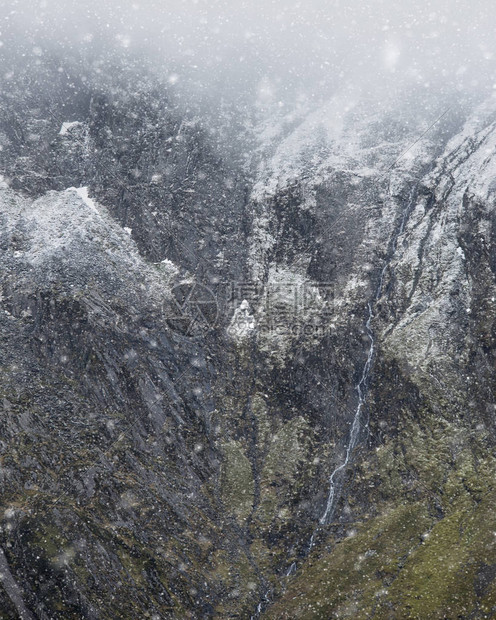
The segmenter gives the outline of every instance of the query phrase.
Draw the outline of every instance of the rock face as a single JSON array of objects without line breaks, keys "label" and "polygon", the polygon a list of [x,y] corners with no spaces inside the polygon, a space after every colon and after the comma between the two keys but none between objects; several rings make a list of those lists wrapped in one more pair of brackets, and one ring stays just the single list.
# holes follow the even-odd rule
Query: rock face
[{"label": "rock face", "polygon": [[339,97],[296,118],[262,118],[253,130],[241,129],[228,151],[220,130],[171,101],[160,81],[134,67],[103,67],[90,79],[75,61],[60,72],[56,60],[12,77],[2,91],[1,281],[0,332],[0,439],[2,496],[0,609],[4,618],[275,618],[487,618],[496,607],[494,412],[495,194],[496,103],[469,104],[457,111],[396,104],[385,109]]}]

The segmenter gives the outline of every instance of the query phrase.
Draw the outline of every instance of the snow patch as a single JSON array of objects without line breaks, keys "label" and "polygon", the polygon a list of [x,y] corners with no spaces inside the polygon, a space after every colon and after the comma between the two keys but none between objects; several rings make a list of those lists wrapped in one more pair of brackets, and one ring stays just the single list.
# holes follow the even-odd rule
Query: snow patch
[{"label": "snow patch", "polygon": [[76,192],[83,201],[91,210],[100,215],[99,211],[94,201],[89,197],[88,192],[88,186],[78,188],[72,187],[66,189],[67,192]]},{"label": "snow patch", "polygon": [[61,128],[59,132],[59,135],[65,136],[66,135],[74,128],[81,126],[82,126],[83,123],[79,121],[74,121],[70,122],[63,122]]},{"label": "snow patch", "polygon": [[235,310],[229,326],[228,325],[227,332],[228,334],[234,341],[241,342],[250,336],[254,332],[256,325],[255,317],[251,313],[248,301],[246,299],[241,302],[239,307]]},{"label": "snow patch", "polygon": [[160,270],[163,273],[171,280],[177,276],[180,272],[179,267],[173,262],[166,258],[158,263],[154,263]]}]

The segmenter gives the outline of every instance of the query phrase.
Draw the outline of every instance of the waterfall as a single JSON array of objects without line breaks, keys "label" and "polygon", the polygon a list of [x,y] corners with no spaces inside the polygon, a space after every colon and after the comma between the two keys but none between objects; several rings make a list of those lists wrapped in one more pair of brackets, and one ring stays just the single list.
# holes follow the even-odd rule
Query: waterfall
[{"label": "waterfall", "polygon": [[[393,233],[388,246],[388,251],[380,274],[375,292],[367,303],[367,316],[365,324],[365,329],[369,342],[368,353],[358,382],[355,387],[358,398],[357,406],[354,412],[349,438],[343,461],[333,470],[328,479],[329,489],[325,508],[314,531],[311,535],[306,553],[310,552],[314,546],[317,533],[320,527],[327,525],[332,517],[338,495],[338,483],[337,478],[341,472],[345,471],[351,460],[354,449],[357,445],[360,433],[365,428],[361,426],[361,417],[363,408],[366,403],[368,382],[375,352],[375,341],[372,323],[374,316],[374,306],[381,297],[386,273],[395,253],[399,237],[403,234],[413,202],[416,189],[415,184],[409,195],[408,201],[403,211],[400,224]],[[264,608],[264,603],[269,602],[266,594],[263,600],[258,604],[255,616],[251,616],[251,620],[259,617]],[[286,576],[292,575],[297,569],[297,565],[294,561],[286,571]]]},{"label": "waterfall", "polygon": [[368,301],[368,315],[366,323],[366,330],[370,343],[367,358],[362,371],[360,380],[355,388],[358,395],[358,403],[354,415],[348,443],[344,460],[334,469],[329,478],[329,490],[328,497],[325,509],[319,520],[320,525],[326,525],[332,514],[336,496],[336,477],[341,471],[345,470],[350,461],[352,453],[357,443],[361,428],[360,421],[362,409],[366,398],[366,384],[370,373],[375,347],[375,343],[371,323],[373,316],[372,304]]},{"label": "waterfall", "polygon": [[[358,402],[354,414],[344,460],[331,472],[328,482],[329,486],[328,496],[324,512],[319,519],[319,525],[325,525],[329,523],[333,513],[337,496],[337,476],[346,469],[351,459],[353,451],[358,441],[361,429],[361,418],[362,410],[366,402],[368,380],[372,366],[375,349],[375,341],[372,326],[374,315],[374,306],[381,296],[386,272],[395,253],[399,237],[403,234],[413,201],[416,185],[411,191],[398,228],[394,232],[390,241],[387,255],[381,271],[377,286],[374,294],[367,304],[367,317],[365,328],[369,343],[369,348],[366,360],[363,367],[360,378],[355,388],[358,398]],[[309,542],[309,551],[314,547],[316,531],[314,531]]]}]

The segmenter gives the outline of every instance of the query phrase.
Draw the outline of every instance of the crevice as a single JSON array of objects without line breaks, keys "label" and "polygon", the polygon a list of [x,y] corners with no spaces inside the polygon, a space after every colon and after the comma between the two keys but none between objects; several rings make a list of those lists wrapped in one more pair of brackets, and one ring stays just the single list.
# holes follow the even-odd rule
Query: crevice
[{"label": "crevice", "polygon": [[0,579],[4,588],[16,609],[21,620],[34,620],[34,617],[25,605],[21,589],[14,577],[11,571],[6,557],[4,551],[0,547]]}]

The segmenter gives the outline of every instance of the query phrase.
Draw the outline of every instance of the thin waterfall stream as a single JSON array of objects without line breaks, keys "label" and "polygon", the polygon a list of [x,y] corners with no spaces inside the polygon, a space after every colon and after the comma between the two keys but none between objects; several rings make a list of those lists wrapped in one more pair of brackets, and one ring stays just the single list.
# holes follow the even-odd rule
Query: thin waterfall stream
[{"label": "thin waterfall stream", "polygon": [[[387,255],[381,271],[377,286],[374,294],[367,304],[367,317],[365,325],[366,334],[369,340],[369,348],[366,360],[363,367],[359,381],[355,387],[358,397],[358,402],[354,414],[344,460],[331,473],[329,479],[329,491],[325,509],[319,520],[319,526],[323,526],[329,523],[335,507],[337,496],[337,479],[340,473],[345,471],[351,459],[353,451],[357,444],[361,429],[361,416],[363,408],[366,402],[368,382],[375,352],[375,341],[372,323],[374,316],[374,308],[382,295],[385,274],[395,254],[399,237],[403,234],[413,201],[416,188],[416,184],[412,189],[405,207],[399,227],[394,232],[390,241]],[[315,537],[318,529],[317,527],[310,539],[308,551],[312,549],[315,543]],[[292,564],[286,575],[290,575],[296,567]]]},{"label": "thin waterfall stream", "polygon": [[[367,303],[367,316],[365,324],[365,330],[369,343],[369,347],[359,380],[355,387],[358,399],[354,413],[344,458],[331,473],[328,479],[329,489],[325,508],[310,539],[305,555],[311,551],[315,544],[315,538],[321,527],[327,525],[332,517],[338,497],[339,474],[344,473],[352,458],[353,452],[358,442],[360,433],[363,429],[361,422],[363,408],[366,403],[369,377],[372,368],[376,345],[372,324],[375,306],[382,296],[385,276],[396,251],[399,237],[403,234],[412,207],[417,187],[416,183],[411,190],[399,225],[393,233],[388,244],[388,250],[378,281],[375,291],[371,298]],[[258,605],[255,618],[259,617],[264,608],[264,603],[268,602],[266,596]],[[292,575],[297,570],[297,565],[294,561],[287,570],[286,576]]]}]

